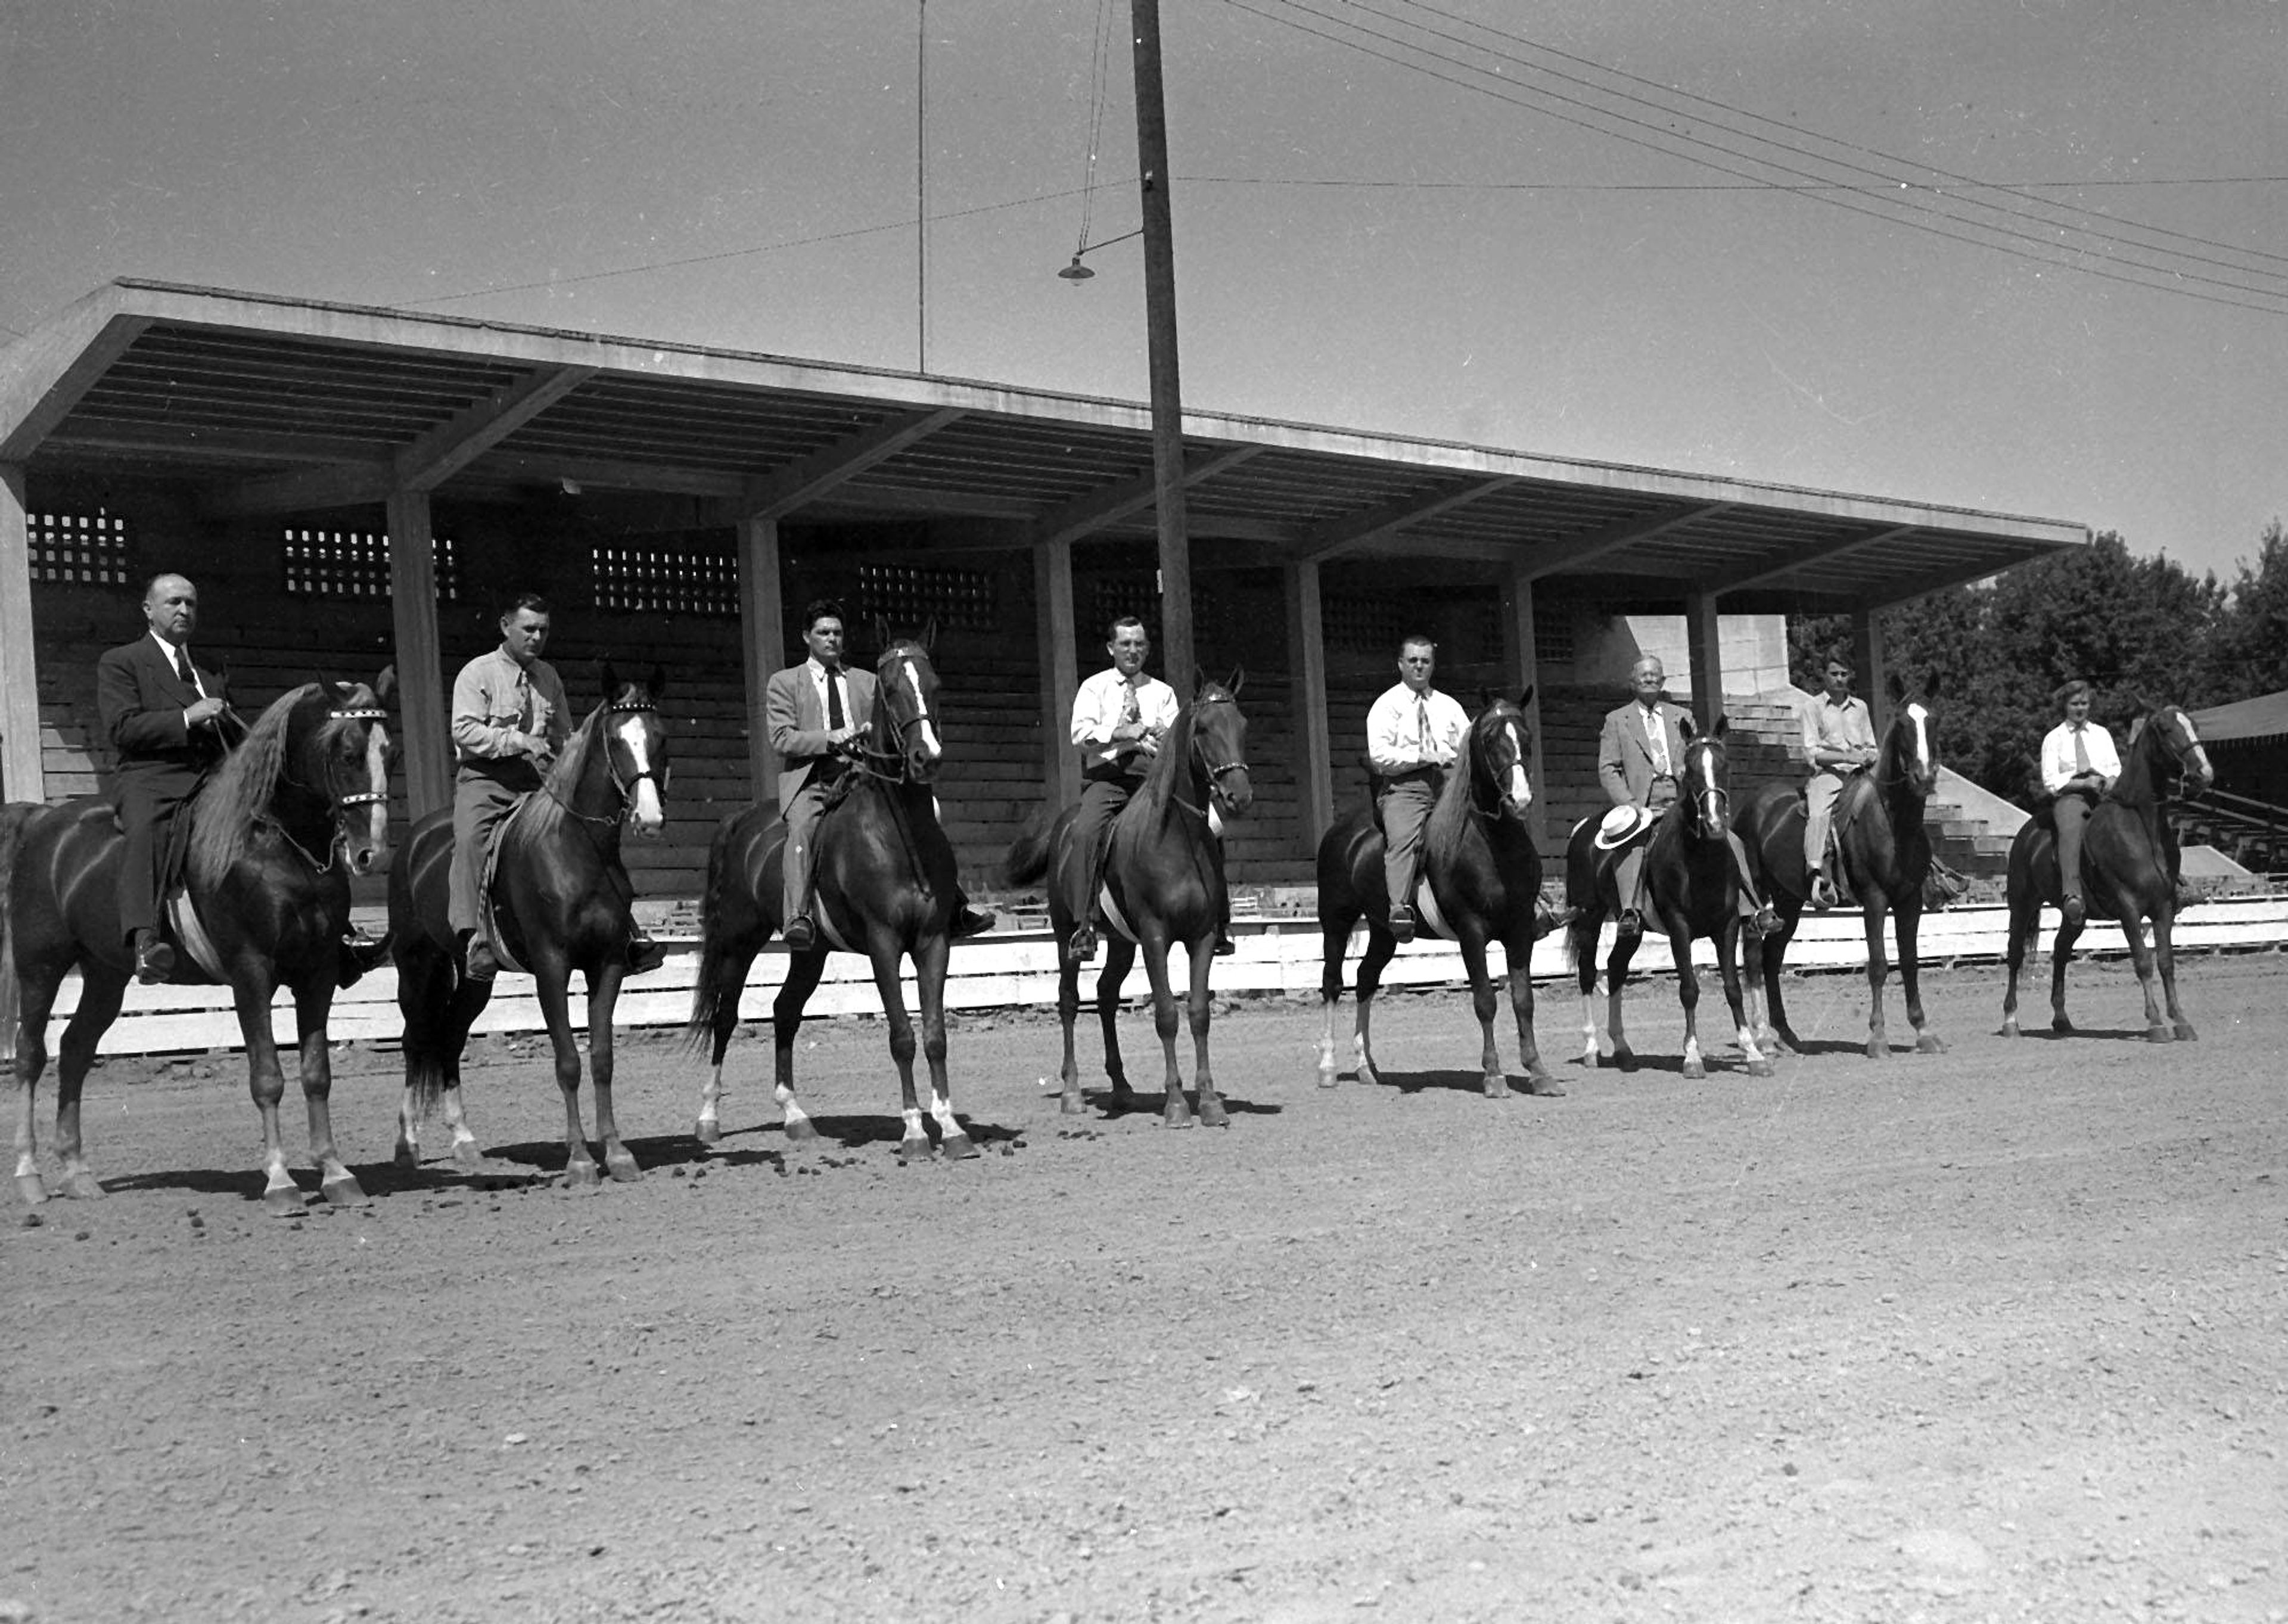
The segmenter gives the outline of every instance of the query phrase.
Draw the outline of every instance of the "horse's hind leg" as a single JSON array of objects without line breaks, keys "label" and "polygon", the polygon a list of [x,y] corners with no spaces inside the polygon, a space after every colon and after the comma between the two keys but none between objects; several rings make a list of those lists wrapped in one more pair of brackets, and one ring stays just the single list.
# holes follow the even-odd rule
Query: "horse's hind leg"
[{"label": "horse's hind leg", "polygon": [[1368,944],[1358,973],[1356,1016],[1354,1036],[1354,1061],[1359,1081],[1372,1087],[1379,1084],[1378,1072],[1371,1051],[1371,1027],[1373,1006],[1378,992],[1380,975],[1395,955],[1398,943],[1386,928],[1378,930],[1370,926]]},{"label": "horse's hind leg", "polygon": [[[2070,963],[2071,950],[2084,926],[2063,920],[2052,944],[2052,1030],[2057,1033],[2071,1033],[2075,1028],[2065,1009],[2065,988],[2067,971]],[[2128,932],[2133,944],[2138,939],[2133,926]]]},{"label": "horse's hind leg", "polygon": [[[16,1014],[14,1028],[10,1034],[16,1097],[16,1185],[20,1198],[30,1206],[46,1202],[50,1193],[39,1171],[36,1145],[36,1086],[49,1059],[44,1035],[62,974],[44,978],[30,989],[29,996]],[[81,1007],[84,1008],[94,989],[83,986]],[[0,963],[0,973],[13,975],[15,966]]]},{"label": "horse's hind leg", "polygon": [[1322,991],[1323,1032],[1319,1045],[1317,1068],[1319,1087],[1331,1088],[1337,1085],[1339,1073],[1336,1059],[1336,1018],[1343,989],[1343,968],[1352,923],[1331,918],[1323,920],[1323,969]]},{"label": "horse's hind leg", "polygon": [[[1062,1042],[1062,1054],[1061,1072],[1061,1113],[1069,1115],[1084,1114],[1087,1109],[1077,1066],[1076,1029],[1079,1009],[1078,982],[1080,962],[1070,955],[1066,939],[1061,936],[1056,947],[1059,966],[1058,1008]],[[1108,1034],[1108,1050],[1115,1041]]]},{"label": "horse's hind leg", "polygon": [[1758,944],[1759,970],[1762,978],[1765,999],[1765,1022],[1757,1034],[1760,1047],[1775,1054],[1782,1050],[1799,1053],[1802,1046],[1784,1010],[1783,986],[1785,953],[1798,928],[1800,915],[1791,918],[1784,914],[1781,931],[1761,939]]},{"label": "horse's hind leg", "polygon": [[827,954],[822,949],[792,955],[774,1007],[774,1049],[775,1098],[783,1113],[783,1131],[790,1143],[809,1143],[818,1138],[818,1130],[798,1100],[794,1076],[794,1045],[807,1000],[822,979]]},{"label": "horse's hind leg", "polygon": [[322,982],[315,987],[299,986],[295,990],[298,1044],[298,1072],[307,1114],[310,1154],[320,1173],[322,1192],[330,1204],[339,1207],[362,1203],[367,1198],[356,1177],[344,1163],[338,1150],[330,1118],[330,1070],[327,1024],[334,988]]},{"label": "horse's hind leg", "polygon": [[1117,1031],[1120,990],[1135,962],[1136,944],[1114,937],[1104,943],[1105,962],[1096,981],[1096,1005],[1100,1022],[1105,1068],[1113,1087],[1113,1111],[1116,1113],[1135,1109],[1138,1099],[1125,1074]]},{"label": "horse's hind leg", "polygon": [[2009,903],[2009,923],[2006,952],[2006,980],[2000,1035],[2015,1038],[2022,1034],[2019,1020],[2019,983],[2028,949],[2038,929],[2038,902],[2034,903],[2030,911],[2014,897]]},{"label": "horse's hind leg", "polygon": [[[1625,1035],[1624,1018],[1624,992],[1636,945],[1633,939],[1618,939],[1608,960],[1606,975],[1607,1021],[1612,1065],[1625,1073],[1635,1071],[1638,1062]],[[1690,975],[1688,954],[1680,968],[1680,975]],[[1585,987],[1585,1004],[1588,996]]]}]

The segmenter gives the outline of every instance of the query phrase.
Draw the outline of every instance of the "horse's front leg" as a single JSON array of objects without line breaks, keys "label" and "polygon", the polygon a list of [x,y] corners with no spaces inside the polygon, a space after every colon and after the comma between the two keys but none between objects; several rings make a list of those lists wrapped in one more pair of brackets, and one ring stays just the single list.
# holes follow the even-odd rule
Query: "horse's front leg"
[{"label": "horse's front leg", "polygon": [[581,1078],[581,1062],[568,1016],[568,967],[559,960],[532,964],[537,998],[552,1044],[554,1073],[565,1109],[566,1180],[573,1187],[600,1186],[603,1176],[592,1153],[583,1126],[578,1093]]},{"label": "horse's front leg", "polygon": [[1343,967],[1353,922],[1323,918],[1322,1034],[1319,1044],[1317,1070],[1319,1087],[1331,1088],[1337,1085],[1339,1073],[1336,1058],[1336,1017],[1343,990]]},{"label": "horse's front leg", "polygon": [[1187,945],[1189,976],[1189,1002],[1187,1013],[1195,1047],[1195,1084],[1198,1098],[1198,1119],[1201,1126],[1228,1127],[1228,1118],[1224,1103],[1213,1080],[1210,1057],[1210,1032],[1212,1010],[1211,986],[1212,952],[1216,939],[1212,926],[1209,933]]},{"label": "horse's front leg", "polygon": [[827,955],[822,949],[790,956],[780,991],[774,1003],[774,1097],[782,1112],[782,1129],[790,1144],[806,1144],[817,1140],[819,1131],[797,1098],[793,1051],[807,1000],[822,979]]},{"label": "horse's front leg", "polygon": [[[2149,944],[2134,902],[2125,902],[2119,911],[2123,933],[2129,947],[2144,1004],[2147,1042],[2157,1043],[2173,1042],[2176,1035],[2171,1026],[2164,1022],[2154,947]],[[2155,939],[2158,940],[2159,921],[2157,915]]]},{"label": "horse's front leg", "polygon": [[[2057,1033],[2070,1033],[2075,1029],[2065,1008],[2065,983],[2073,946],[2085,926],[2064,918],[2062,922],[2052,946],[2052,1030]],[[2133,948],[2138,938],[2133,925],[2128,931]]]},{"label": "horse's front leg", "polygon": [[1635,1071],[1638,1061],[1625,1034],[1623,994],[1638,939],[1617,939],[1608,959],[1606,975],[1607,1021],[1610,1060],[1616,1068],[1626,1073]]},{"label": "horse's front leg", "polygon": [[241,970],[233,985],[235,1010],[245,1048],[250,1094],[261,1123],[265,1185],[261,1199],[266,1208],[274,1216],[299,1216],[306,1211],[305,1200],[288,1168],[279,1117],[284,1082],[272,1031],[271,1000],[276,987],[266,972]]},{"label": "horse's front leg", "polygon": [[1696,970],[1692,958],[1689,926],[1685,926],[1681,935],[1672,929],[1669,939],[1678,981],[1678,993],[1685,1023],[1682,1074],[1690,1080],[1705,1077],[1704,1062],[1697,1037],[1696,1012],[1700,992]]},{"label": "horse's front leg", "polygon": [[[1079,986],[1080,962],[1070,955],[1066,937],[1061,933],[1057,945],[1058,968],[1058,1009],[1062,1041],[1061,1113],[1069,1115],[1084,1114],[1087,1109],[1077,1064],[1076,1031],[1080,1004]],[[1053,923],[1053,928],[1062,931],[1064,927]]]},{"label": "horse's front leg", "polygon": [[1886,899],[1880,890],[1869,882],[1863,890],[1868,899],[1862,912],[1868,955],[1866,973],[1871,1000],[1869,1035],[1864,1050],[1869,1059],[1886,1060],[1889,1054],[1885,1017],[1884,1000],[1888,970],[1884,938]]},{"label": "horse's front leg", "polygon": [[1919,988],[1919,931],[1922,907],[1919,895],[1913,896],[1900,904],[1895,914],[1900,975],[1910,1023],[1917,1034],[1916,1049],[1919,1053],[1944,1053],[1947,1046],[1932,1028],[1926,1016]]},{"label": "horse's front leg", "polygon": [[1164,937],[1156,937],[1140,943],[1152,991],[1155,1029],[1164,1050],[1164,1100],[1162,1109],[1162,1126],[1171,1128],[1194,1127],[1196,1120],[1184,1093],[1176,1050],[1176,1041],[1180,1023],[1168,969],[1169,941]]},{"label": "horse's front leg", "polygon": [[1596,981],[1595,955],[1602,919],[1585,907],[1569,927],[1569,952],[1576,968],[1580,1003],[1581,1063],[1593,1069],[1601,1059],[1600,1026],[1596,1014],[1594,998]]},{"label": "horse's front leg", "polygon": [[1518,1031],[1527,1093],[1547,1097],[1561,1097],[1566,1092],[1547,1070],[1539,1054],[1534,1031],[1534,993],[1530,971],[1532,942],[1529,930],[1516,943],[1505,946],[1507,979],[1512,1010]]},{"label": "horse's front leg", "polygon": [[2014,894],[2008,899],[2009,922],[2006,954],[2006,980],[2000,1035],[2015,1038],[2022,1035],[2018,1016],[2020,978],[2027,952],[2038,935],[2038,898],[2027,903]]},{"label": "horse's front leg", "polygon": [[1398,944],[1387,930],[1370,927],[1367,947],[1362,956],[1357,984],[1357,1004],[1354,1036],[1354,1065],[1360,1083],[1378,1087],[1378,1072],[1371,1051],[1371,1025],[1373,1006],[1378,992],[1380,975],[1395,955]]},{"label": "horse's front leg", "polygon": [[1758,1031],[1759,1044],[1768,1053],[1776,1054],[1783,1050],[1799,1052],[1802,1046],[1786,1015],[1782,988],[1785,953],[1799,926],[1800,914],[1791,916],[1783,912],[1781,931],[1760,938],[1757,945],[1759,969],[1763,982],[1765,1021]]},{"label": "horse's front leg", "polygon": [[711,951],[703,950],[701,975],[711,979],[713,997],[709,1031],[710,1068],[701,1085],[700,1104],[695,1124],[695,1137],[703,1147],[719,1145],[721,1105],[726,1094],[724,1071],[726,1057],[739,1021],[740,1005],[755,955],[750,950],[710,943]]},{"label": "horse's front leg", "polygon": [[1490,976],[1484,938],[1466,930],[1458,939],[1471,992],[1473,1011],[1480,1024],[1482,1037],[1482,1092],[1489,1099],[1508,1098],[1510,1093],[1496,1042],[1494,1025],[1499,1001]]},{"label": "horse's front leg", "polygon": [[1736,915],[1717,932],[1716,940],[1720,972],[1736,1030],[1736,1037],[1750,1075],[1764,1077],[1775,1074],[1770,1059],[1761,1053],[1752,1024],[1747,1018],[1739,958],[1739,939],[1743,927]]},{"label": "horse's front leg", "polygon": [[295,987],[298,1046],[298,1071],[307,1113],[310,1154],[319,1171],[322,1195],[332,1206],[346,1207],[361,1203],[367,1199],[361,1186],[339,1156],[330,1120],[330,1066],[328,1038],[328,1019],[335,989],[330,978]]},{"label": "horse's front leg", "polygon": [[1106,1071],[1113,1085],[1113,1110],[1116,1114],[1134,1109],[1138,1099],[1125,1074],[1117,1031],[1120,992],[1136,960],[1137,945],[1108,935],[1104,943],[1105,962],[1096,980],[1096,1001]]},{"label": "horse's front leg", "polygon": [[2196,1041],[2198,1035],[2180,1005],[2176,985],[2173,957],[2173,901],[2165,901],[2153,918],[2153,932],[2158,971],[2164,992],[2166,1010],[2175,1038],[2185,1041]]},{"label": "horse's front leg", "polygon": [[948,1042],[945,1018],[945,987],[951,939],[942,935],[923,939],[913,953],[922,1017],[921,1047],[931,1077],[932,1096],[930,1110],[938,1128],[941,1149],[949,1160],[970,1160],[981,1153],[957,1117],[950,1099]]},{"label": "horse's front leg", "polygon": [[616,1073],[614,1021],[618,989],[626,971],[624,961],[615,955],[588,973],[589,1064],[594,1097],[597,1138],[602,1149],[606,1170],[617,1182],[640,1182],[643,1171],[623,1141],[616,1119],[613,1089]]}]

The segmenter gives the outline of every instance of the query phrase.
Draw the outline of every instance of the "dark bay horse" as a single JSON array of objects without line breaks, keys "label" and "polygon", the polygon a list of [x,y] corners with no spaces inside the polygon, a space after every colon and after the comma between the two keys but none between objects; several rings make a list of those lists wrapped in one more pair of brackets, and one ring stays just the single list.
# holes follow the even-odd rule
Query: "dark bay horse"
[{"label": "dark bay horse", "polygon": [[[1562,1095],[1541,1062],[1534,1034],[1530,956],[1537,932],[1542,862],[1528,823],[1533,792],[1526,772],[1531,745],[1525,709],[1533,697],[1530,688],[1518,702],[1492,697],[1471,725],[1458,769],[1449,774],[1425,831],[1417,912],[1426,934],[1449,936],[1460,946],[1483,1039],[1482,1063],[1483,1093],[1491,1099],[1510,1094],[1493,1028],[1499,1001],[1488,966],[1488,943],[1502,945],[1528,1093]],[[1324,1026],[1319,1053],[1319,1083],[1331,1088],[1337,1081],[1335,1014],[1342,992],[1342,964],[1353,929],[1363,915],[1370,935],[1358,973],[1354,1057],[1361,1082],[1378,1081],[1370,1043],[1371,1008],[1381,974],[1398,947],[1389,930],[1383,836],[1368,804],[1339,821],[1320,841],[1317,856],[1318,909],[1323,940],[1323,1004]]]},{"label": "dark bay horse", "polygon": [[[535,978],[565,1109],[568,1183],[592,1186],[601,1178],[583,1129],[578,1094],[582,1066],[568,1013],[569,979],[576,970],[584,976],[597,1135],[613,1179],[639,1180],[641,1170],[621,1140],[612,1107],[613,1017],[631,933],[632,888],[619,854],[624,824],[632,823],[641,838],[660,836],[668,759],[666,728],[656,704],[664,683],[656,668],[648,682],[619,683],[608,666],[603,674],[604,701],[584,719],[536,790],[499,826],[489,891],[505,964],[524,966]],[[462,1113],[460,1060],[472,1026],[492,995],[492,981],[467,978],[448,916],[448,878],[454,839],[449,806],[419,820],[390,877],[389,907],[407,1075],[396,1156],[405,1171],[419,1167],[418,1124],[442,1102],[457,1164],[469,1169],[481,1162]]]},{"label": "dark bay horse", "polygon": [[[900,1160],[926,1161],[933,1153],[914,1080],[917,1040],[901,986],[901,961],[910,957],[915,967],[933,1116],[944,1155],[957,1161],[979,1154],[951,1106],[943,996],[958,888],[957,859],[939,820],[932,788],[943,757],[938,706],[939,683],[924,639],[890,639],[877,663],[869,747],[838,786],[840,797],[819,818],[814,838],[814,884],[821,939],[814,950],[794,955],[774,1006],[775,1094],[789,1140],[814,1140],[818,1131],[796,1097],[793,1049],[806,1002],[820,981],[831,947],[867,955],[888,1024],[890,1050],[900,1076],[903,1127]],[[766,800],[724,818],[712,841],[703,910],[703,947],[687,1037],[711,1045],[712,1070],[703,1089],[696,1134],[703,1145],[719,1142],[724,1058],[739,1019],[739,1003],[753,959],[783,923],[782,867],[785,830],[775,800]]]},{"label": "dark bay horse", "polygon": [[[1119,990],[1141,947],[1154,995],[1155,1025],[1165,1055],[1162,1125],[1189,1128],[1196,1119],[1185,1098],[1175,1050],[1179,1020],[1168,973],[1168,953],[1176,942],[1186,947],[1190,970],[1188,1020],[1195,1044],[1199,1123],[1227,1127],[1228,1116],[1213,1081],[1209,1055],[1211,960],[1225,905],[1224,883],[1212,852],[1212,812],[1244,813],[1253,799],[1245,756],[1246,724],[1235,701],[1244,674],[1235,670],[1227,685],[1203,680],[1164,737],[1142,786],[1113,822],[1100,895],[1110,926],[1096,994],[1108,1073],[1114,1084],[1116,1111],[1130,1110],[1136,1099],[1124,1075],[1116,1032]],[[1005,875],[1013,885],[1053,876],[1049,890],[1052,926],[1058,946],[1063,1050],[1061,1108],[1068,1115],[1086,1111],[1074,1047],[1080,966],[1069,951],[1073,929],[1063,877],[1089,857],[1070,838],[1075,811],[1068,807],[1045,829],[1036,824],[1011,847]]]},{"label": "dark bay horse", "polygon": [[[1863,909],[1871,1007],[1867,1056],[1877,1060],[1888,1057],[1883,997],[1887,968],[1882,932],[1887,912],[1894,917],[1901,981],[1919,1053],[1943,1053],[1946,1045],[1928,1026],[1919,992],[1918,937],[1934,856],[1925,821],[1926,804],[1937,781],[1939,764],[1930,712],[1920,701],[1900,705],[1885,732],[1872,770],[1852,776],[1839,796],[1833,812],[1844,877]],[[1734,828],[1746,848],[1760,890],[1781,917],[1782,931],[1752,944],[1748,951],[1752,985],[1760,973],[1768,1021],[1757,1034],[1769,1046],[1799,1051],[1802,1045],[1785,1016],[1782,991],[1783,963],[1809,895],[1811,871],[1804,857],[1805,812],[1800,790],[1784,782],[1760,785],[1735,814]]]},{"label": "dark bay horse", "polygon": [[[383,708],[394,677],[385,671],[373,686],[313,681],[279,698],[256,721],[191,803],[183,890],[193,922],[172,930],[179,947],[171,983],[231,986],[264,1140],[265,1206],[280,1216],[303,1213],[306,1201],[288,1170],[278,1113],[285,1087],[272,1026],[272,999],[282,986],[293,993],[310,1148],[326,1199],[340,1206],[362,1201],[363,1190],[338,1156],[330,1121],[328,1025],[351,908],[349,876],[371,873],[388,860],[387,786],[391,748]],[[11,805],[0,825],[0,1038],[12,1057],[17,1091],[16,1185],[27,1202],[46,1200],[35,1141],[35,1092],[47,1059],[44,1032],[63,979],[75,967],[81,973],[80,998],[60,1043],[54,1147],[60,1165],[56,1193],[88,1199],[104,1193],[83,1155],[81,1092],[101,1037],[119,1014],[134,967],[115,907],[116,875],[124,848],[111,801],[86,796],[52,806]]]},{"label": "dark bay horse", "polygon": [[[1687,738],[1678,800],[1661,814],[1645,849],[1646,932],[1658,929],[1669,940],[1686,1022],[1683,1074],[1695,1079],[1705,1075],[1696,1026],[1699,986],[1690,951],[1694,939],[1712,939],[1741,1050],[1752,1076],[1773,1074],[1745,1019],[1738,962],[1739,883],[1729,847],[1726,719],[1720,717],[1713,729]],[[1597,1065],[1601,1047],[1593,995],[1598,935],[1605,916],[1619,913],[1612,854],[1594,846],[1599,820],[1591,817],[1575,827],[1568,849],[1567,901],[1574,915],[1568,930],[1568,959],[1577,966],[1582,1002],[1585,1063]],[[1620,1070],[1633,1070],[1636,1060],[1623,1031],[1623,989],[1638,941],[1617,938],[1607,963],[1607,994],[1612,1057]]]},{"label": "dark bay horse", "polygon": [[[2172,938],[2175,913],[2173,840],[2164,813],[2165,800],[2189,782],[2205,789],[2214,781],[2214,772],[2191,719],[2180,706],[2165,704],[2149,707],[2124,755],[2122,773],[2089,817],[2084,832],[2082,871],[2088,915],[2118,920],[2143,993],[2148,1042],[2192,1041],[2198,1035],[2179,1005]],[[2046,816],[2022,824],[2010,849],[2006,891],[2010,916],[2003,1035],[2021,1036],[2017,1016],[2019,977],[2027,949],[2038,934],[2042,905],[2062,901],[2054,826]],[[2074,1030],[2063,998],[2070,948],[2085,927],[2062,918],[2052,947],[2052,1029],[2062,1034]],[[2149,947],[2141,921],[2153,922]]]}]

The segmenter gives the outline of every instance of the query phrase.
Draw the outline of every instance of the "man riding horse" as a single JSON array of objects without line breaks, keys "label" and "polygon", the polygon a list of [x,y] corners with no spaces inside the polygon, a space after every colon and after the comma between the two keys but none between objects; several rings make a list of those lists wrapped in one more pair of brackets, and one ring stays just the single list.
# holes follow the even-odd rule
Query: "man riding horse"
[{"label": "man riding horse", "polygon": [[1848,780],[1878,760],[1878,743],[1868,704],[1849,692],[1854,672],[1849,663],[1838,653],[1825,661],[1823,692],[1802,709],[1799,720],[1803,756],[1811,771],[1804,791],[1806,866],[1812,876],[1809,903],[1823,911],[1840,902],[1832,814]]},{"label": "man riding horse", "polygon": [[1366,722],[1368,759],[1377,780],[1377,809],[1385,840],[1385,868],[1390,932],[1400,944],[1414,939],[1417,922],[1412,905],[1421,861],[1423,835],[1437,800],[1446,771],[1454,764],[1469,729],[1469,717],[1457,701],[1433,687],[1436,646],[1426,634],[1413,633],[1402,638],[1397,663],[1401,679],[1372,702]]}]

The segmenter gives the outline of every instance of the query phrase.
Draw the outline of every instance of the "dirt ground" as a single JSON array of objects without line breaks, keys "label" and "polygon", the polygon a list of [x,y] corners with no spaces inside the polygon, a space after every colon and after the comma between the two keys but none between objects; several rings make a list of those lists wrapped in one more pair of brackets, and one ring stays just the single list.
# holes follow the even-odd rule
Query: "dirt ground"
[{"label": "dirt ground", "polygon": [[[89,1144],[111,1195],[0,1219],[0,1620],[2288,1620],[2288,960],[2270,955],[2189,959],[2184,978],[2198,1043],[2149,1047],[2125,966],[2076,969],[2077,1037],[1998,1038],[1999,972],[1965,968],[1927,984],[1947,1055],[1909,1053],[1894,986],[1892,1059],[1863,1058],[1864,982],[1833,975],[1798,982],[1791,1008],[1814,1051],[1756,1081],[1722,1048],[1705,1082],[1683,1080],[1672,983],[1640,986],[1630,1024],[1647,1068],[1627,1076],[1574,1062],[1577,1002],[1545,988],[1538,1026],[1565,1098],[1481,1098],[1467,1003],[1451,992],[1387,999],[1377,1024],[1382,1085],[1315,1086],[1314,1004],[1242,1002],[1214,1027],[1229,1130],[1163,1131],[1151,1114],[1064,1119],[1039,1081],[1056,1062],[1055,1026],[1037,1014],[965,1018],[954,1034],[955,1097],[988,1153],[965,1164],[896,1165],[896,1095],[878,1021],[815,1024],[799,1057],[824,1142],[790,1148],[767,1095],[766,1039],[741,1043],[719,1154],[690,1137],[698,1066],[662,1039],[624,1044],[621,1120],[650,1176],[589,1193],[563,1190],[557,1095],[537,1050],[496,1041],[471,1075],[472,1113],[493,1170],[472,1179],[435,1161],[413,1182],[389,1169],[396,1058],[346,1049],[335,1091],[344,1148],[373,1199],[280,1222],[257,1204],[256,1127],[236,1057],[109,1062],[90,1083]],[[1138,1074],[1158,1076],[1148,1020],[1124,1026]]]}]

